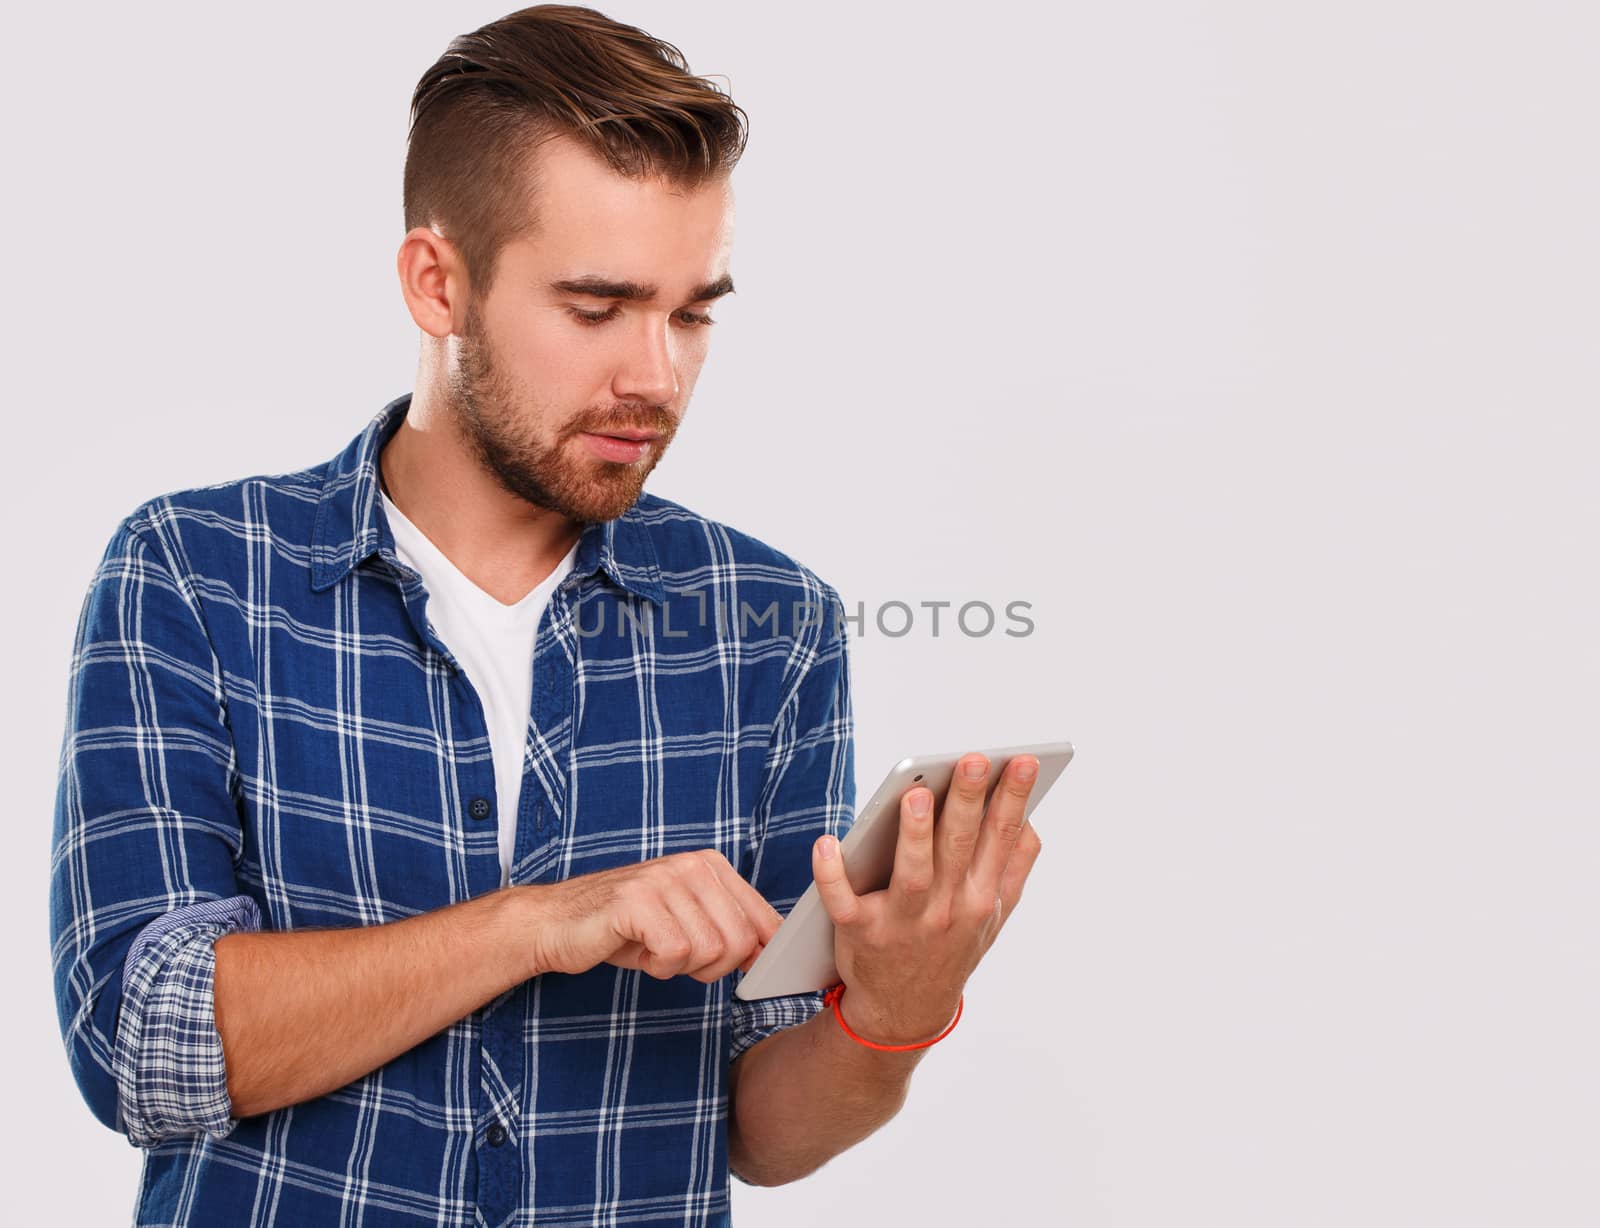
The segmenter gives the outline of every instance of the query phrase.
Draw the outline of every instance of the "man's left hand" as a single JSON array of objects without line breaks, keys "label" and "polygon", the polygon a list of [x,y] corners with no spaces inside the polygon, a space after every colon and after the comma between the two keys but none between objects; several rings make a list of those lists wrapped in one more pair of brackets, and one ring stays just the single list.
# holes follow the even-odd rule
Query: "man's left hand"
[{"label": "man's left hand", "polygon": [[854,1032],[879,1044],[913,1044],[935,1037],[953,1018],[965,984],[1015,908],[1042,846],[1039,837],[1022,815],[1037,772],[1037,758],[1024,754],[1011,759],[985,810],[983,802],[990,764],[975,752],[958,762],[944,805],[935,816],[930,789],[918,785],[903,796],[893,872],[887,889],[857,896],[850,886],[834,838],[822,836],[813,847],[813,869],[819,892],[835,928],[835,961],[847,992],[839,1004]]}]

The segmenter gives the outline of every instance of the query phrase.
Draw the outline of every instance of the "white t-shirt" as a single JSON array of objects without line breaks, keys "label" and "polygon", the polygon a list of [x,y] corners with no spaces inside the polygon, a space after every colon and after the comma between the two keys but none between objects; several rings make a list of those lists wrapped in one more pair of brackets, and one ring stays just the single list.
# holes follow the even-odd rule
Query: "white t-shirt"
[{"label": "white t-shirt", "polygon": [[458,659],[484,708],[490,738],[496,786],[497,835],[503,886],[509,884],[532,694],[532,663],[538,623],[556,586],[572,568],[577,548],[576,543],[550,575],[514,605],[505,605],[473,583],[383,493],[382,497],[400,559],[421,574],[428,595],[427,616],[435,634]]}]

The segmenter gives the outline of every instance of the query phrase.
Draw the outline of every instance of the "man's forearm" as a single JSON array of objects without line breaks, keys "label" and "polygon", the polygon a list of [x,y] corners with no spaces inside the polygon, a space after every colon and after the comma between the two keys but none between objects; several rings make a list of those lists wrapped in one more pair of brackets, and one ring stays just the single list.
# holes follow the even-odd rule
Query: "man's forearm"
[{"label": "man's forearm", "polygon": [[870,1049],[846,1036],[827,1008],[803,1024],[773,1034],[743,1053],[735,1064],[729,1116],[729,1157],[731,1169],[751,1185],[780,1185],[802,1178],[874,1132],[897,1113],[904,1102],[912,1072],[928,1050],[885,1052]]},{"label": "man's forearm", "polygon": [[252,1116],[319,1096],[350,1083],[439,1032],[535,973],[532,937],[535,886],[513,887],[390,924],[342,929],[230,933],[215,941],[214,1013],[223,1048],[233,1117]]}]

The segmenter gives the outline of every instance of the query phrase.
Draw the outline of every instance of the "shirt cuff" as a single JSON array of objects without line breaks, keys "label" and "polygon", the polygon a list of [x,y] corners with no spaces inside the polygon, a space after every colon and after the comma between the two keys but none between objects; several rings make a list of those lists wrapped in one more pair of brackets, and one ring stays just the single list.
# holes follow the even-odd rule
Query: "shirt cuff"
[{"label": "shirt cuff", "polygon": [[160,916],[141,931],[125,958],[122,993],[113,1060],[118,1089],[119,1127],[136,1147],[151,1147],[169,1137],[205,1133],[220,1139],[232,1132],[238,1122],[232,1118],[221,1039],[214,1022],[214,941],[229,932],[262,929],[261,913],[254,899],[242,895],[185,906]]},{"label": "shirt cuff", "polygon": [[730,1065],[748,1049],[767,1037],[785,1029],[805,1023],[824,1007],[824,991],[813,992],[749,1000],[732,997],[732,1039],[729,1061]]}]

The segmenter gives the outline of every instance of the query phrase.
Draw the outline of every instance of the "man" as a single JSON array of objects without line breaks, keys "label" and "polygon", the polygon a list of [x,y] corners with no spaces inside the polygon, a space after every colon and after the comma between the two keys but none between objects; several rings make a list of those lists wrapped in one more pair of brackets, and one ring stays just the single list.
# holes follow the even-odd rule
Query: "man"
[{"label": "man", "polygon": [[[146,1151],[135,1222],[168,1225],[728,1223],[728,1171],[760,1185],[794,1181],[869,1134],[898,1110],[923,1049],[884,1051],[858,1044],[917,1045],[945,1028],[968,977],[1018,899],[1040,845],[1021,817],[1027,773],[1007,777],[984,815],[985,764],[954,787],[935,834],[925,788],[908,793],[891,888],[858,898],[845,880],[834,843],[851,822],[854,782],[846,642],[839,595],[806,567],[755,540],[641,489],[677,429],[706,356],[714,302],[730,290],[731,170],[744,144],[742,113],[663,43],[584,8],[540,5],[458,39],[417,86],[406,169],[400,288],[423,339],[417,382],[326,465],[152,498],[121,522],[92,581],[78,628],[55,822],[51,917],[57,1007],[75,1078],[96,1115]],[[744,1002],[730,993],[814,875],[836,925],[844,996],[825,1014],[820,993]]]}]

